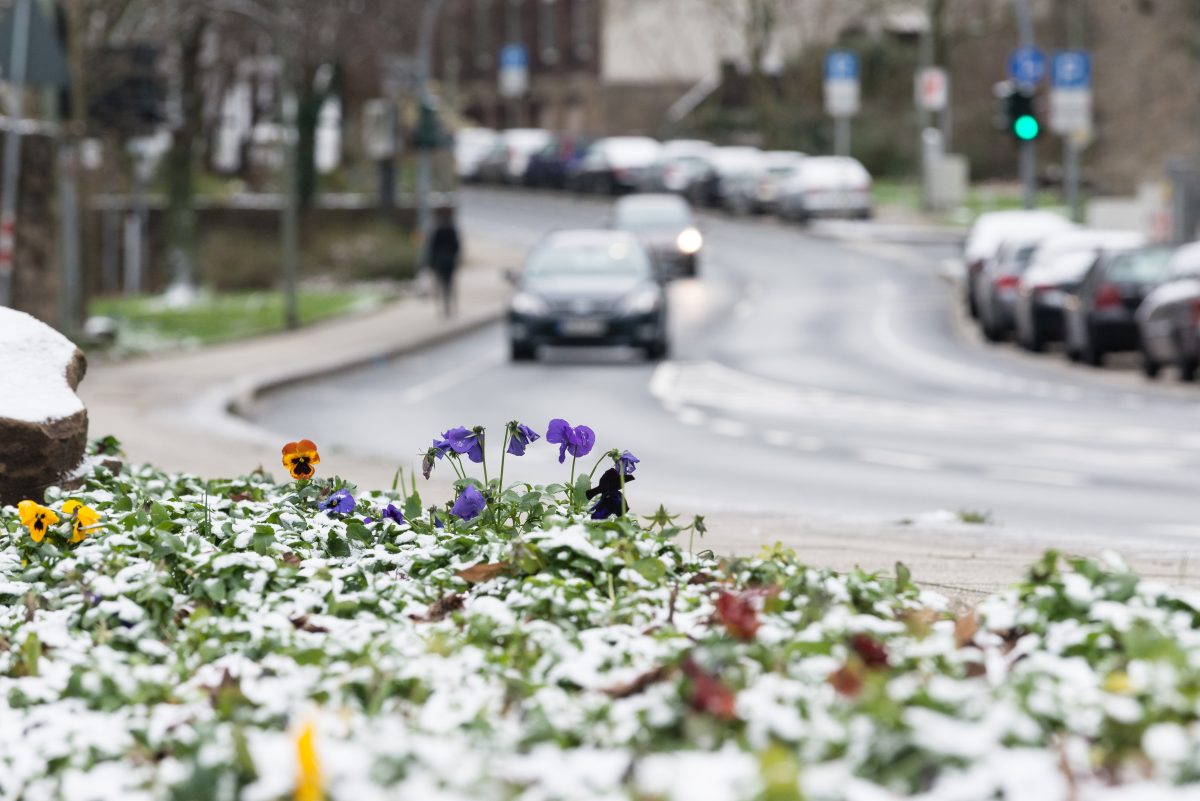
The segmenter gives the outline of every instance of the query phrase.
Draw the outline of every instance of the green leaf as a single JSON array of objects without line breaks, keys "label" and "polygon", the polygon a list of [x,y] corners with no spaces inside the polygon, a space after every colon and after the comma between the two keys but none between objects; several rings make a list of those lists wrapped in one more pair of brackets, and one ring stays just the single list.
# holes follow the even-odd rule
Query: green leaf
[{"label": "green leaf", "polygon": [[590,478],[586,473],[577,477],[573,490],[573,500],[577,507],[582,507],[587,501],[587,493],[590,488]]},{"label": "green leaf", "polygon": [[661,581],[666,574],[667,570],[665,564],[659,559],[651,557],[644,557],[634,562],[631,567],[650,582],[657,583]]},{"label": "green leaf", "polygon": [[348,537],[363,544],[370,544],[373,539],[371,532],[362,522],[356,519],[351,519],[346,524],[346,528]]},{"label": "green leaf", "polygon": [[907,590],[912,588],[911,573],[910,569],[900,561],[895,562],[896,584],[896,589],[898,592]]},{"label": "green leaf", "polygon": [[415,491],[405,499],[403,507],[403,512],[406,519],[410,521],[418,519],[422,513],[422,503],[419,494]]},{"label": "green leaf", "polygon": [[348,557],[351,552],[349,545],[344,539],[332,533],[328,536],[327,547],[328,552],[331,556],[340,557]]}]

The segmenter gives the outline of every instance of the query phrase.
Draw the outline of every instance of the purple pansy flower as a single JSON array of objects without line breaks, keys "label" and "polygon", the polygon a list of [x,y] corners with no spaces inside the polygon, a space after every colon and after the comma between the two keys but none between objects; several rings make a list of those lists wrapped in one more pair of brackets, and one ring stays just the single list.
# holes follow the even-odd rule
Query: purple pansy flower
[{"label": "purple pansy flower", "polygon": [[[443,433],[443,441],[450,449],[459,454],[466,454],[472,462],[480,463],[484,460],[482,437],[482,428],[470,429],[459,426],[451,429]],[[434,446],[440,448],[441,444],[435,439]]]},{"label": "purple pansy flower", "polygon": [[353,511],[356,504],[355,500],[348,490],[344,489],[339,489],[320,502],[320,508],[331,516],[347,514]]},{"label": "purple pansy flower", "polygon": [[590,453],[595,441],[595,435],[591,428],[584,425],[573,427],[565,420],[556,418],[550,421],[546,437],[548,442],[560,445],[559,458],[560,465],[565,461],[565,456],[568,452],[575,458],[583,457]]},{"label": "purple pansy flower", "polygon": [[[611,468],[603,474],[596,487],[588,490],[586,494],[588,499],[597,498],[596,502],[592,509],[591,517],[598,520],[602,520],[612,516],[621,516],[626,511],[621,488],[621,478],[616,468]],[[633,476],[627,475],[625,479],[626,484],[635,480]]]},{"label": "purple pansy flower", "polygon": [[627,478],[632,476],[636,469],[636,465],[641,461],[629,451],[625,450],[621,455],[617,457],[616,461],[621,472]]},{"label": "purple pansy flower", "polygon": [[391,503],[385,508],[381,510],[381,519],[386,520],[391,520],[398,524],[404,524],[406,520],[401,510]]},{"label": "purple pansy flower", "polygon": [[524,424],[518,423],[510,424],[510,436],[507,449],[507,453],[516,456],[521,456],[525,454],[526,447],[531,443],[536,441],[541,438],[536,432]]},{"label": "purple pansy flower", "polygon": [[451,508],[451,513],[463,520],[470,520],[477,516],[486,507],[486,502],[482,494],[472,485],[468,484],[462,491]]}]

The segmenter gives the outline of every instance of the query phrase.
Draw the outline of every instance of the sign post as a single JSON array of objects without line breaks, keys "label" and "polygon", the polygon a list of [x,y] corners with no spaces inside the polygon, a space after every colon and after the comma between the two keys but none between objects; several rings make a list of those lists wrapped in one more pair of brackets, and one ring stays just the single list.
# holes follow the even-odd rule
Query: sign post
[{"label": "sign post", "polygon": [[1080,178],[1079,160],[1082,147],[1092,136],[1091,56],[1084,50],[1065,50],[1054,53],[1051,70],[1050,128],[1063,138],[1064,176],[1066,199],[1074,220],[1081,221],[1082,213],[1079,190]]},{"label": "sign post", "polygon": [[826,110],[835,120],[835,154],[841,156],[850,156],[850,120],[860,109],[859,61],[856,52],[838,49],[827,52],[824,62],[824,97]]}]

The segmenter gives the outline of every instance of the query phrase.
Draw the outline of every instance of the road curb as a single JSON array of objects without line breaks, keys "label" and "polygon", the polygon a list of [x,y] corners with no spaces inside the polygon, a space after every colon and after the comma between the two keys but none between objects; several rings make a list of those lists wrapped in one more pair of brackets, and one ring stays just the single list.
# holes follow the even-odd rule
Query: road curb
[{"label": "road curb", "polygon": [[236,390],[228,393],[226,399],[221,405],[225,412],[239,419],[253,422],[250,417],[254,405],[260,398],[277,391],[347,373],[381,361],[387,361],[445,343],[487,327],[503,319],[505,310],[501,307],[470,316],[449,327],[401,344],[396,344],[366,355],[360,355],[340,364],[320,366],[312,369],[303,369],[271,376],[237,386]]}]

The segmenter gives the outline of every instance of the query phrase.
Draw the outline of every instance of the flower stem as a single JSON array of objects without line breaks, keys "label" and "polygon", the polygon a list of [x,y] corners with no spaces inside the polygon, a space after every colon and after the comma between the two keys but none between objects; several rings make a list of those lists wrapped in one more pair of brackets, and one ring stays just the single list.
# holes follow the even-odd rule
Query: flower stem
[{"label": "flower stem", "polygon": [[506,426],[504,439],[502,445],[501,462],[500,466],[499,485],[499,492],[503,494],[504,488],[504,483],[505,461],[509,442],[512,434],[510,426]]},{"label": "flower stem", "polygon": [[572,459],[571,476],[568,492],[571,503],[572,511],[576,510],[575,485],[575,476],[577,457],[573,455]]},{"label": "flower stem", "polygon": [[628,506],[625,494],[626,489],[625,474],[624,470],[620,462],[618,460],[617,465],[620,486],[621,500],[621,517],[624,518],[628,511]]},{"label": "flower stem", "polygon": [[610,456],[610,453],[606,453],[602,454],[593,467],[589,473],[589,480],[593,479],[596,471],[605,458]]},{"label": "flower stem", "polygon": [[480,447],[482,455],[482,468],[484,480],[484,486],[485,488],[489,485],[486,456],[486,445],[485,432],[480,431],[479,435]]}]

